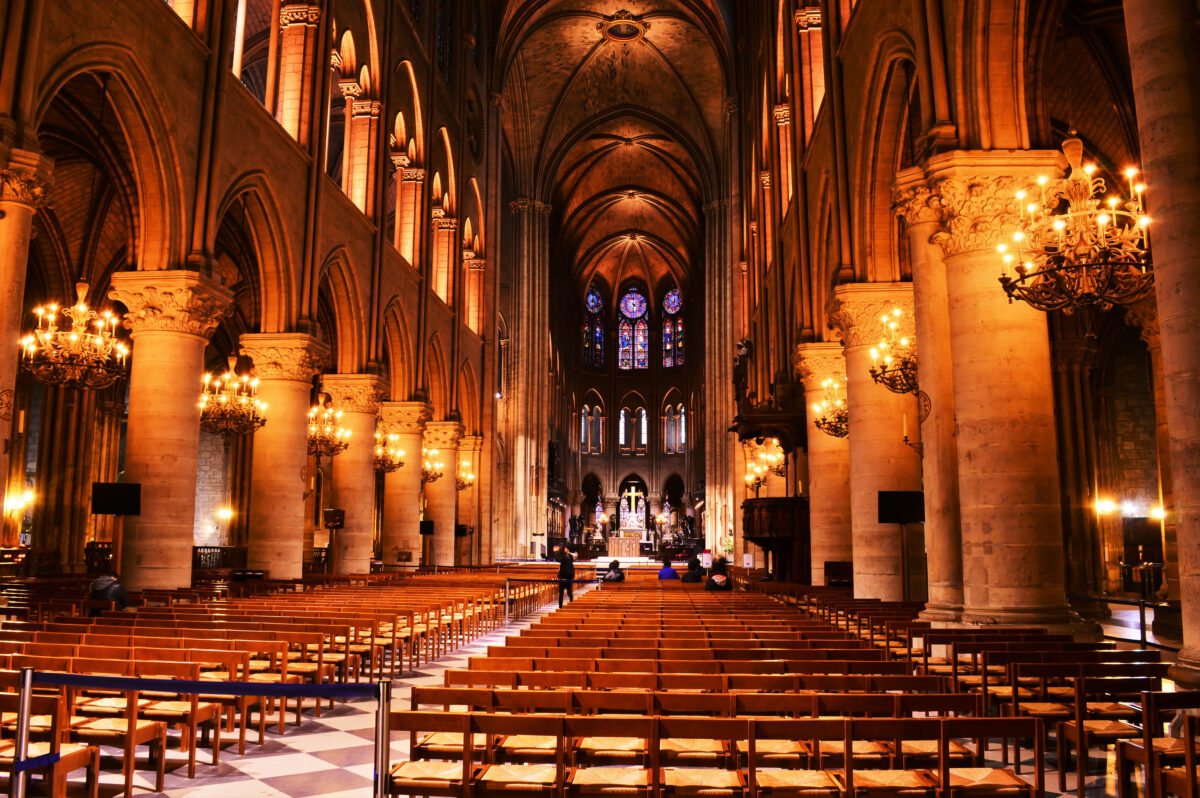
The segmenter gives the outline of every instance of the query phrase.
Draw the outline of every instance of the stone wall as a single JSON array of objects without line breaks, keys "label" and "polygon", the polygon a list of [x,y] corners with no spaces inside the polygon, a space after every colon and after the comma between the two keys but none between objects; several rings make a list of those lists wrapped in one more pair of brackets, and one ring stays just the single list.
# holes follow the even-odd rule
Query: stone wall
[{"label": "stone wall", "polygon": [[228,476],[224,444],[220,436],[202,432],[200,436],[199,463],[196,487],[196,505],[193,544],[199,546],[226,545],[226,523],[219,518],[218,513],[227,504]]}]

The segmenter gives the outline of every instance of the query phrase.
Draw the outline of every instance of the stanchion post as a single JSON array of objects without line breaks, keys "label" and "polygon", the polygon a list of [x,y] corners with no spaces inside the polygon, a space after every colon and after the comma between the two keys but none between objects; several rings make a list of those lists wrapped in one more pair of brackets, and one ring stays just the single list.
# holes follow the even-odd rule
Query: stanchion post
[{"label": "stanchion post", "polygon": [[[23,667],[20,673],[20,695],[18,709],[16,740],[16,745],[14,753],[14,763],[21,763],[27,758],[29,737],[30,709],[31,705],[33,668]],[[26,798],[27,771],[22,770],[13,772],[11,798]]]},{"label": "stanchion post", "polygon": [[383,680],[377,683],[377,712],[375,733],[374,772],[374,787],[373,798],[387,798],[390,752],[390,721],[391,681]]},{"label": "stanchion post", "polygon": [[510,585],[509,578],[506,577],[505,584],[504,602],[505,610],[505,624],[507,625],[510,620],[509,613],[510,615]]},{"label": "stanchion post", "polygon": [[1139,631],[1141,648],[1145,650],[1147,643],[1146,618],[1146,602],[1143,598],[1138,601],[1139,613]]}]

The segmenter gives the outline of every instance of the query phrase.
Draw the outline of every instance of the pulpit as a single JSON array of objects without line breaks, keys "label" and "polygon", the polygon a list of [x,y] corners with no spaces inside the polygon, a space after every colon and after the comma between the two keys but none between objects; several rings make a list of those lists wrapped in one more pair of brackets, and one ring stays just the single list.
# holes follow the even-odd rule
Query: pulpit
[{"label": "pulpit", "polygon": [[607,553],[609,557],[635,558],[639,556],[639,548],[641,536],[637,534],[615,534],[609,537],[607,547]]}]

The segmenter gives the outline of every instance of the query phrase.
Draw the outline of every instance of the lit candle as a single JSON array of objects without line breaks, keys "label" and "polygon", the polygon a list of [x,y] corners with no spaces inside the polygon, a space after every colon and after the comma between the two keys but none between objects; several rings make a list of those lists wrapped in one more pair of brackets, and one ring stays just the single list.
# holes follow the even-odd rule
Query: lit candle
[{"label": "lit candle", "polygon": [[908,437],[908,423],[907,412],[904,412],[902,416],[902,425],[903,437],[906,441]]}]

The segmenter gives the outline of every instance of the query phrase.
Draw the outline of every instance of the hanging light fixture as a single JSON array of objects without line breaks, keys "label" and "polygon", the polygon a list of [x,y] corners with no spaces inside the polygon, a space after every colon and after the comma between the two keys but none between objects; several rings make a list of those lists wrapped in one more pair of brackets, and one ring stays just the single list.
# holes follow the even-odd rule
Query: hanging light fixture
[{"label": "hanging light fixture", "polygon": [[[97,390],[108,388],[125,375],[129,349],[115,336],[121,318],[107,309],[100,314],[89,308],[85,301],[89,288],[87,281],[81,280],[76,284],[76,304],[61,308],[56,304],[34,308],[38,321],[36,329],[20,341],[22,352],[21,367],[42,384],[70,389]],[[69,328],[59,327],[59,312],[70,320]]]},{"label": "hanging light fixture", "polygon": [[1037,177],[1036,186],[1016,193],[1019,226],[1012,236],[1012,243],[997,246],[1004,264],[1000,282],[1010,301],[1018,298],[1043,311],[1061,310],[1069,314],[1082,307],[1095,306],[1105,310],[1114,305],[1134,304],[1153,292],[1152,262],[1148,250],[1148,227],[1150,220],[1143,203],[1144,184],[1137,182],[1138,170],[1130,166],[1123,173],[1128,183],[1128,196],[1108,193],[1104,179],[1095,175],[1096,164],[1083,164],[1083,142],[1073,135],[1062,143],[1071,170],[1065,178],[1051,182],[1046,176]]},{"label": "hanging light fixture", "polygon": [[307,447],[308,454],[317,458],[318,463],[323,458],[331,458],[341,453],[349,446],[350,430],[340,426],[342,411],[333,409],[331,397],[328,393],[320,393],[318,399],[318,403],[310,409],[308,418]]},{"label": "hanging light fixture", "polygon": [[892,313],[880,317],[884,330],[884,337],[877,346],[870,351],[873,363],[869,373],[875,382],[898,394],[915,393],[919,388],[915,339],[903,335],[899,332],[902,315],[901,308],[895,308]]},{"label": "hanging light fixture", "polygon": [[825,391],[825,397],[821,402],[813,404],[814,417],[814,425],[825,434],[842,439],[848,435],[848,410],[844,400],[841,396],[839,383],[831,379],[827,379],[821,384]]},{"label": "hanging light fixture", "polygon": [[786,472],[786,459],[781,444],[777,438],[767,438],[757,448],[757,458],[771,474],[782,477]]},{"label": "hanging light fixture", "polygon": [[421,480],[423,485],[434,482],[441,478],[444,472],[444,463],[438,460],[439,452],[437,449],[422,448],[422,453],[423,459]]},{"label": "hanging light fixture", "polygon": [[476,478],[474,473],[470,471],[470,464],[465,462],[460,463],[458,473],[456,477],[456,490],[463,491],[472,487],[475,483]]},{"label": "hanging light fixture", "polygon": [[201,429],[205,432],[220,435],[227,440],[253,433],[266,423],[265,412],[267,405],[256,397],[258,380],[245,375],[236,375],[237,356],[230,356],[227,361],[229,369],[225,375],[215,378],[207,372],[204,376],[200,402],[201,412]]},{"label": "hanging light fixture", "polygon": [[377,430],[375,434],[374,467],[377,472],[386,473],[393,472],[404,466],[405,451],[398,447],[399,435],[395,433],[386,433],[382,430]]}]

